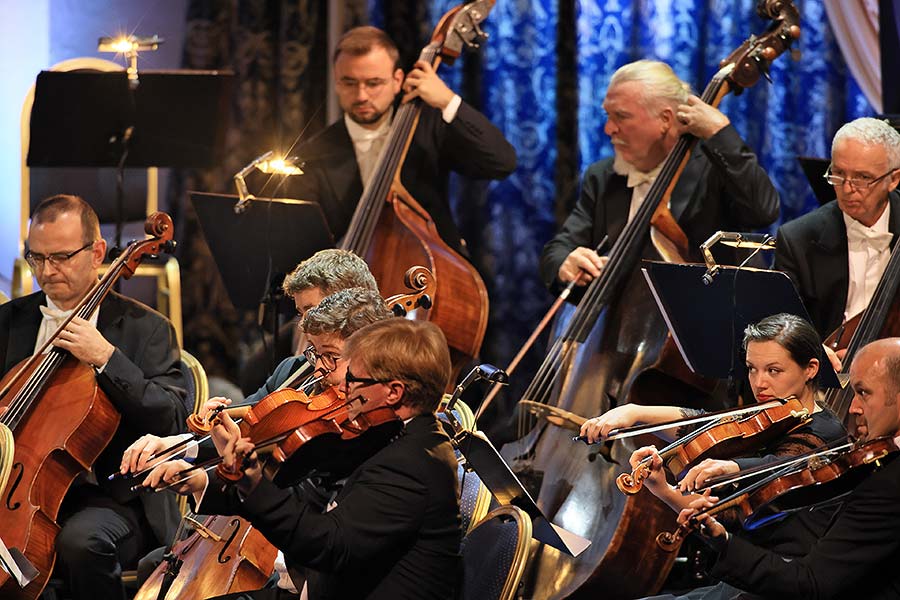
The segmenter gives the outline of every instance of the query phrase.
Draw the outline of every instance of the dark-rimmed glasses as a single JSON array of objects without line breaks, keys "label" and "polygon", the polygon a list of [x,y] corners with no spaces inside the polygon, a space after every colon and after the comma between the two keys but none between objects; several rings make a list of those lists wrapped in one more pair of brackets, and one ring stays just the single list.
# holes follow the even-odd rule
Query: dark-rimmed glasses
[{"label": "dark-rimmed glasses", "polygon": [[313,345],[309,345],[302,353],[311,365],[316,365],[318,361],[321,361],[323,367],[329,371],[334,371],[337,365],[337,361],[341,359],[340,356],[330,352],[318,353]]},{"label": "dark-rimmed glasses", "polygon": [[345,385],[346,389],[349,389],[350,385],[355,383],[360,384],[360,387],[370,386],[371,385],[387,383],[392,380],[385,380],[368,377],[360,377],[353,375],[348,366],[345,377]]},{"label": "dark-rimmed glasses", "polygon": [[862,192],[867,190],[877,183],[895,172],[897,168],[891,169],[879,177],[872,178],[867,176],[852,178],[844,177],[832,174],[830,166],[823,177],[831,185],[835,187],[840,187],[846,182],[850,187],[852,191]]},{"label": "dark-rimmed glasses", "polygon": [[91,241],[80,248],[71,252],[58,252],[45,255],[30,251],[26,252],[24,258],[31,268],[35,270],[42,269],[46,260],[55,267],[58,267],[89,247],[92,247],[95,242]]}]

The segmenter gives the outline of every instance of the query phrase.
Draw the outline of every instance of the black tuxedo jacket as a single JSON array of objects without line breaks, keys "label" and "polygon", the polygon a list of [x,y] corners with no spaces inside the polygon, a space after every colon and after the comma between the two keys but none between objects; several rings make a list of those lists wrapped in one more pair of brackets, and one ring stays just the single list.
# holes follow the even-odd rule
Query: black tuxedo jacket
[{"label": "black tuxedo jacket", "polygon": [[[777,218],[779,207],[778,193],[753,153],[744,143],[734,128],[730,124],[709,139],[698,144],[671,196],[670,210],[687,235],[692,252],[698,252],[699,245],[718,230],[745,231],[767,226]],[[613,172],[613,159],[609,158],[591,165],[584,174],[580,198],[558,234],[545,245],[540,264],[542,280],[552,290],[559,291],[558,269],[571,251],[580,246],[595,248],[608,235],[607,251],[616,241],[626,225],[632,193],[626,184],[627,178]]]},{"label": "black tuxedo jacket", "polygon": [[805,556],[786,561],[781,554],[763,549],[735,536],[731,537],[715,565],[711,575],[743,590],[769,598],[838,599],[895,599],[900,597],[900,570],[896,569],[900,558],[900,461],[893,455],[884,467],[867,478],[847,497],[827,532]]},{"label": "black tuxedo jacket", "polygon": [[222,487],[215,479],[210,483],[197,510],[206,514],[239,514],[247,518],[277,547],[282,550],[289,564],[309,567],[310,598],[314,600],[349,599],[419,600],[456,598],[461,580],[460,545],[461,536],[456,474],[457,464],[451,445],[435,415],[421,415],[407,423],[403,434],[356,469],[336,497],[336,507],[323,514],[302,497],[297,488],[280,489],[265,478],[242,502],[233,487]]},{"label": "black tuxedo jacket", "polygon": [[[107,476],[118,470],[124,450],[136,439],[146,433],[164,436],[184,431],[187,413],[184,375],[180,368],[180,353],[174,328],[166,318],[138,302],[110,291],[100,306],[97,328],[116,349],[102,373],[97,376],[97,383],[123,417],[112,440],[96,461],[94,468],[98,482],[112,497],[126,501],[121,489],[115,489],[107,482]],[[42,291],[0,305],[0,365],[4,374],[33,353],[42,317],[39,306],[46,305],[46,298]],[[161,544],[171,541],[180,517],[174,495],[166,493],[140,495],[150,525]]]},{"label": "black tuxedo jacket", "polygon": [[[430,214],[442,239],[453,248],[460,250],[460,235],[453,221],[448,198],[449,171],[454,171],[472,179],[502,179],[509,175],[516,167],[516,152],[499,130],[486,117],[463,101],[451,124],[445,123],[439,110],[425,105],[401,172],[401,182],[421,206]],[[306,163],[304,176],[289,178],[288,196],[320,203],[336,241],[344,235],[363,191],[362,182],[352,142],[343,117],[298,149],[297,155]]]},{"label": "black tuxedo jacket", "polygon": [[[775,268],[788,274],[794,283],[817,331],[824,339],[843,323],[849,285],[849,264],[846,227],[836,199],[799,218],[784,224],[778,229],[775,259]],[[890,247],[895,245],[900,229],[900,191],[894,190],[888,195],[891,208],[889,230],[895,235]]]}]

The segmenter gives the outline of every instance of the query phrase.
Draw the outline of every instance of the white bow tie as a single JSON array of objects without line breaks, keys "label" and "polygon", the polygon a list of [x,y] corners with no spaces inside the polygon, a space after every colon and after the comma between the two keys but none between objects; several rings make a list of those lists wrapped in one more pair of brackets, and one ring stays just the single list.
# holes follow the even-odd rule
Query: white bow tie
[{"label": "white bow tie", "polygon": [[893,237],[893,234],[889,232],[878,232],[854,220],[848,220],[847,227],[848,244],[860,244],[871,248],[876,251],[881,252],[888,248]]},{"label": "white bow tie", "polygon": [[661,170],[662,164],[648,172],[639,171],[636,167],[616,156],[613,166],[614,172],[627,177],[627,188],[633,188],[646,183],[652,183],[656,178]]},{"label": "white bow tie", "polygon": [[39,306],[41,312],[45,320],[51,320],[60,323],[73,313],[75,309],[71,310],[65,311],[42,305],[43,306]]}]

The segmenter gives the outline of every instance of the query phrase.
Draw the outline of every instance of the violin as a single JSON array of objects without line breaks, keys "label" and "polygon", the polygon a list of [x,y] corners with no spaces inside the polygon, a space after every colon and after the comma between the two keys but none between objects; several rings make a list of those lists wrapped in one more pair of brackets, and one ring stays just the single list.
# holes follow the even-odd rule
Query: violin
[{"label": "violin", "polygon": [[[740,455],[764,446],[807,422],[811,418],[808,411],[794,395],[785,399],[767,403],[776,405],[754,411],[750,416],[729,416],[713,421],[663,448],[658,453],[667,469],[679,478],[693,465],[707,458],[724,459]],[[636,494],[642,487],[643,481],[650,475],[649,458],[642,460],[632,472],[619,475],[616,480],[617,487],[625,494]],[[671,427],[673,422],[665,425]]]},{"label": "violin", "polygon": [[662,532],[657,537],[657,543],[664,551],[674,551],[680,543],[696,526],[698,515],[715,515],[729,508],[736,508],[740,515],[741,525],[746,529],[753,529],[781,518],[788,512],[836,499],[850,492],[888,456],[900,451],[896,438],[882,437],[865,442],[849,442],[836,447],[827,446],[798,457],[791,457],[784,468],[776,468],[775,473],[718,502],[713,506],[701,510],[690,520],[673,532]]}]

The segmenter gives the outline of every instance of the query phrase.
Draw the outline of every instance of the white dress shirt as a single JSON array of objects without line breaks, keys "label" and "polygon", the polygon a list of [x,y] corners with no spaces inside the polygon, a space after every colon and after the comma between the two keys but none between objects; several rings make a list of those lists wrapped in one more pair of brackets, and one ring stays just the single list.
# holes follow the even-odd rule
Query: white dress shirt
[{"label": "white dress shirt", "polygon": [[844,316],[845,320],[850,319],[864,310],[870,302],[890,259],[890,245],[893,235],[889,232],[890,212],[890,204],[888,204],[880,218],[872,227],[868,227],[845,214],[842,215],[847,229],[848,248],[849,278],[848,292]]}]

